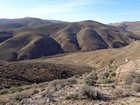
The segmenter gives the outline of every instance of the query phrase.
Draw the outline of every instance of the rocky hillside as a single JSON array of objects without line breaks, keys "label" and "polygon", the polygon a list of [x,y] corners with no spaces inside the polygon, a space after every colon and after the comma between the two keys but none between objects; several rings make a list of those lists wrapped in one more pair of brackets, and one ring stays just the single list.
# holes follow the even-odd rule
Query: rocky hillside
[{"label": "rocky hillside", "polygon": [[124,31],[121,29],[111,26],[106,25],[98,22],[92,21],[83,21],[81,22],[77,22],[71,23],[65,22],[49,24],[50,25],[43,25],[34,27],[33,28],[31,24],[30,27],[26,27],[10,30],[4,30],[0,31],[0,42],[1,40],[0,47],[1,50],[0,55],[0,60],[7,61],[13,61],[27,59],[39,58],[39,57],[57,54],[62,53],[72,52],[83,51],[91,51],[95,50],[113,48],[117,48],[125,46],[129,44],[135,40],[139,40],[140,36]]},{"label": "rocky hillside", "polygon": [[[137,69],[139,68],[139,60],[133,61],[126,61],[124,65],[120,66],[118,69],[113,67],[108,68],[96,69],[92,69],[89,67],[73,63],[68,64],[68,62],[61,62],[53,63],[54,59],[47,60],[45,59],[39,60],[34,60],[11,63],[5,63],[5,64],[1,62],[0,65],[3,69],[5,66],[4,73],[6,74],[0,76],[1,81],[4,81],[0,84],[3,88],[0,89],[0,104],[3,105],[9,104],[18,105],[47,105],[53,104],[54,105],[91,105],[121,105],[119,104],[128,105],[139,105],[140,101],[140,84],[139,86],[140,78],[140,74]],[[127,76],[125,70],[128,69],[129,74]],[[48,81],[55,77],[55,80],[48,82]],[[64,77],[68,77],[72,77],[67,79]],[[44,80],[49,80],[45,83]],[[9,87],[11,86],[17,86],[15,87]],[[135,72],[130,72],[130,70],[133,71]],[[106,59],[107,63],[109,61]],[[44,83],[39,83],[42,81]],[[130,67],[128,67],[129,65],[130,63]],[[118,81],[121,79],[121,83],[120,81]],[[120,77],[121,73],[121,78]]]}]

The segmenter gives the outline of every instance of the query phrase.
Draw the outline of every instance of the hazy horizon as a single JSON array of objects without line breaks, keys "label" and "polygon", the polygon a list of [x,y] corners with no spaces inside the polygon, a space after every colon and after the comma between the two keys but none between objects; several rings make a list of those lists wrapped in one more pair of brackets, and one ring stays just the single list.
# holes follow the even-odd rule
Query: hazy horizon
[{"label": "hazy horizon", "polygon": [[140,7],[140,2],[139,0],[135,0],[135,2],[131,0],[86,0],[55,0],[51,1],[47,0],[40,0],[42,1],[36,0],[26,0],[22,1],[16,0],[12,0],[12,2],[9,1],[11,0],[0,0],[1,1],[0,6],[0,18],[6,18],[11,19],[27,17],[32,17],[44,19],[58,20],[65,21],[73,22],[87,20],[92,20],[104,23],[110,23],[128,21],[139,21],[140,17],[140,12],[138,11]]}]

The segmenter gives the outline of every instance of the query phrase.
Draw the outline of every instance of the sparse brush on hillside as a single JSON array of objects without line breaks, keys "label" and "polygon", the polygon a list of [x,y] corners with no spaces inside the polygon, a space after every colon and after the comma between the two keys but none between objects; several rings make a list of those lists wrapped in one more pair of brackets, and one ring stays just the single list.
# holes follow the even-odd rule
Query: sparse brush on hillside
[{"label": "sparse brush on hillside", "polygon": [[12,97],[13,100],[16,101],[20,101],[26,98],[28,98],[33,95],[39,92],[40,91],[34,90],[26,90],[26,91],[14,93]]},{"label": "sparse brush on hillside", "polygon": [[14,93],[23,91],[24,89],[20,87],[11,87],[13,88],[5,89],[1,89],[0,91],[0,95],[12,93],[13,94]]},{"label": "sparse brush on hillside", "polygon": [[73,78],[71,78],[64,80],[65,79],[61,80],[55,80],[51,82],[50,86],[51,88],[55,88],[56,90],[60,90],[62,88],[66,86],[70,86],[74,84],[77,84],[77,80]]},{"label": "sparse brush on hillside", "polygon": [[113,81],[112,77],[110,75],[112,74],[108,72],[102,72],[104,73],[99,73],[98,76],[99,80],[98,78],[98,83],[105,84],[112,83]]},{"label": "sparse brush on hillside", "polygon": [[79,75],[92,70],[92,68],[88,66],[84,65],[69,64],[62,62],[54,61],[56,62],[46,62],[41,60],[39,61],[35,61],[37,62],[31,61],[20,62],[12,63],[5,63],[1,64],[0,71],[1,72],[0,77],[1,81],[3,81],[3,83],[4,84],[0,85],[1,89],[2,87],[11,86],[19,86],[24,84],[25,85],[35,83],[39,83],[49,81],[56,79],[65,79],[71,77],[75,75]]},{"label": "sparse brush on hillside", "polygon": [[95,85],[98,78],[97,75],[97,73],[93,72],[92,72],[86,77],[85,78],[85,83],[90,86],[94,86]]},{"label": "sparse brush on hillside", "polygon": [[112,74],[108,72],[101,72],[97,74],[97,73],[92,71],[89,75],[86,76],[84,81],[85,81],[86,84],[90,86],[94,86],[96,84],[107,84],[115,82],[114,81],[112,75],[111,77]]}]

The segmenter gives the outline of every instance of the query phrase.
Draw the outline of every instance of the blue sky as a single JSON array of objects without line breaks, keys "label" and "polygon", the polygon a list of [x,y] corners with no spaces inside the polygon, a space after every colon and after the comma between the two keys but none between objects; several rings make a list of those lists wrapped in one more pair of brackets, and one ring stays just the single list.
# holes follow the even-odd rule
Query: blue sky
[{"label": "blue sky", "polygon": [[93,20],[105,23],[110,23],[126,21],[140,21],[140,0],[0,0],[0,18],[14,18],[31,17],[35,17],[45,19],[51,19],[67,21],[72,21]]}]

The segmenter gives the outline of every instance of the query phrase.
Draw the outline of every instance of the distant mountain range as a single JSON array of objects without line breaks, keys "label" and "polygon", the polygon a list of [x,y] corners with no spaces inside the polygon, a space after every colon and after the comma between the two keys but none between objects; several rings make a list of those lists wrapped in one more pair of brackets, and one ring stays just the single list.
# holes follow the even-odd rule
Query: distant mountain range
[{"label": "distant mountain range", "polygon": [[0,60],[8,61],[12,61],[28,59],[39,58],[45,56],[53,55],[57,54],[70,52],[85,51],[91,51],[95,50],[113,48],[117,48],[125,46],[136,40],[140,40],[140,36],[131,32],[127,31],[127,28],[117,27],[110,25],[106,25],[98,22],[87,20],[88,21],[74,22],[66,22],[51,20],[45,20],[34,18],[23,18],[21,19],[0,19],[0,50],[1,48],[0,55]]},{"label": "distant mountain range", "polygon": [[33,27],[42,25],[55,23],[59,23],[62,21],[52,20],[44,20],[36,18],[34,18],[26,17],[26,18],[12,19],[0,19],[0,29],[11,29],[25,27]]}]

